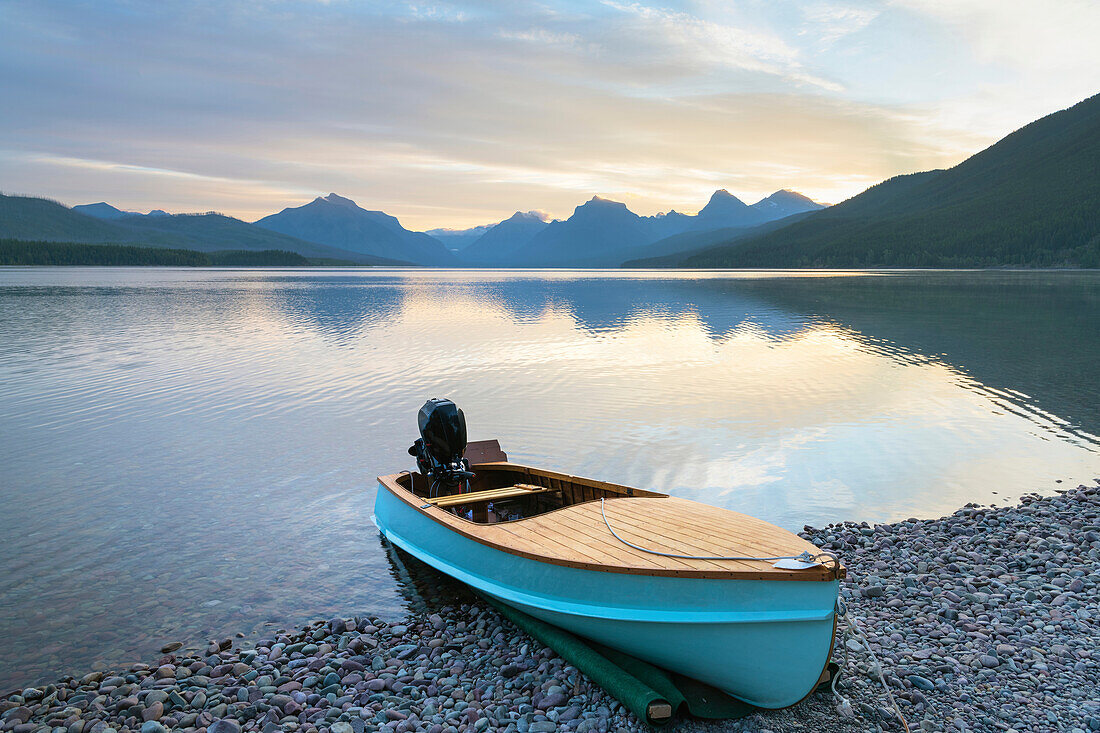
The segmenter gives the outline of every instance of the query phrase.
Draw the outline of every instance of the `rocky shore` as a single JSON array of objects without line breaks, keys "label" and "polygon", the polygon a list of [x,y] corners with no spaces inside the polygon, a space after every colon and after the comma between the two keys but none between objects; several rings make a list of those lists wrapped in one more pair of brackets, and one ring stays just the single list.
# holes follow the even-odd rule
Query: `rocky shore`
[{"label": "rocky shore", "polygon": [[[672,728],[688,731],[842,731],[901,730],[901,724],[885,706],[884,679],[913,731],[1100,731],[1100,613],[1097,584],[1100,579],[1100,489],[1081,487],[1052,497],[1027,496],[1016,506],[1000,508],[969,506],[946,518],[873,525],[846,523],[806,530],[803,536],[841,556],[852,574],[842,593],[870,639],[870,650],[857,640],[838,634],[837,658],[848,670],[838,687],[850,706],[822,692],[787,710],[762,712],[737,722],[681,721]],[[16,692],[0,701],[0,730],[15,733],[131,733],[272,731],[351,733],[378,731],[484,732],[615,731],[644,729],[637,719],[555,654],[523,634],[484,603],[444,606],[391,625],[375,618],[336,618],[239,646],[227,638],[196,654],[180,654],[178,642],[166,646],[160,659],[109,672],[98,672]]]}]

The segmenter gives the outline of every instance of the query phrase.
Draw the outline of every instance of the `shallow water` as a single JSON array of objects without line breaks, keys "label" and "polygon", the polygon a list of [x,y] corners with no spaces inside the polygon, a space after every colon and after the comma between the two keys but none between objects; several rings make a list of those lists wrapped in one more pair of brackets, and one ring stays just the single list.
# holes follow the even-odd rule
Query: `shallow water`
[{"label": "shallow water", "polygon": [[844,519],[879,521],[943,515],[968,502],[1006,502],[1027,491],[1053,491],[1100,475],[1100,272],[708,273],[0,268],[0,670],[0,690],[86,668],[150,658],[162,644],[294,625],[315,617],[367,613],[396,616],[409,604],[408,578],[370,525],[374,475],[411,467],[405,449],[416,436],[415,412],[427,396],[450,396],[467,412],[471,439],[499,437],[512,459],[675,494],[753,514],[792,529]]}]

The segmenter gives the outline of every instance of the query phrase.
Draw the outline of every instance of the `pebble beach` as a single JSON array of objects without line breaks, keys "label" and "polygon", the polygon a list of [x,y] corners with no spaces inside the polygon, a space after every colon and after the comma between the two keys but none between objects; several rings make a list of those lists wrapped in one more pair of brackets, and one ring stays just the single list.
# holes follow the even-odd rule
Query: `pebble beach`
[{"label": "pebble beach", "polygon": [[[911,731],[1100,731],[1100,486],[1082,486],[1050,496],[1029,495],[1007,508],[970,505],[945,518],[876,525],[845,523],[806,529],[802,536],[840,556],[851,574],[841,589],[851,616],[857,618],[870,643],[838,631],[835,657],[845,670],[837,688],[843,699],[821,691],[794,707],[731,721],[679,720],[667,729],[689,731],[846,731],[903,730],[882,689],[885,681]],[[0,700],[0,731],[16,733],[238,733],[242,731],[360,733],[376,731],[484,732],[629,731],[647,728],[563,659],[511,625],[487,604],[474,600],[415,611],[395,624],[374,617],[332,618],[256,640],[213,639],[204,650],[184,652],[182,642],[166,640],[161,657],[123,668],[62,677],[52,684],[12,691]]]}]

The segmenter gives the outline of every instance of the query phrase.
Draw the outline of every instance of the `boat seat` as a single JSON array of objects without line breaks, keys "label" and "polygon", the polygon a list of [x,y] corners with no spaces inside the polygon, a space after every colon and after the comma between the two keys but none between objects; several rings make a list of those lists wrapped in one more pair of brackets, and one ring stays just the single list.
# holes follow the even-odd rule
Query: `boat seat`
[{"label": "boat seat", "polygon": [[438,507],[447,507],[481,502],[496,501],[556,491],[558,490],[528,484],[517,484],[513,486],[467,493],[425,499],[428,504]]}]

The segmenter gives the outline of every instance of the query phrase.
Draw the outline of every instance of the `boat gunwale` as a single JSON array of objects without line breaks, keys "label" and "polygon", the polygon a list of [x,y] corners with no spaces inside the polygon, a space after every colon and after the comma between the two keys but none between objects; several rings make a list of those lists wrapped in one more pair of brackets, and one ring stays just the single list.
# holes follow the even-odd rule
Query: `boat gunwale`
[{"label": "boat gunwale", "polygon": [[[537,517],[531,517],[488,525],[468,520],[432,505],[423,506],[423,499],[398,483],[400,477],[413,475],[409,470],[377,477],[379,484],[412,509],[466,538],[509,554],[544,563],[599,572],[608,572],[637,575],[706,579],[777,581],[828,582],[846,577],[844,566],[839,564],[835,570],[822,565],[817,567],[798,570],[784,570],[772,567],[758,570],[732,569],[728,570],[681,568],[642,567],[602,562],[586,562],[532,552],[493,540],[465,528],[465,524],[481,527],[515,525]],[[666,494],[653,492],[505,461],[480,463],[472,467],[511,469],[534,471],[545,476],[581,483],[622,493],[622,498],[671,498]],[[595,500],[590,500],[544,512],[535,516],[546,517]]]},{"label": "boat gunwale", "polygon": [[[502,585],[483,575],[478,575],[425,550],[393,530],[387,529],[385,533],[387,540],[419,560],[480,592],[486,593],[512,606],[520,605],[536,607],[582,619],[639,623],[696,625],[793,623],[818,622],[835,618],[835,607],[743,611],[731,610],[711,610],[705,611],[675,610],[619,605],[601,605],[570,601],[561,596],[537,594]],[[490,548],[500,551],[496,546]]]}]

